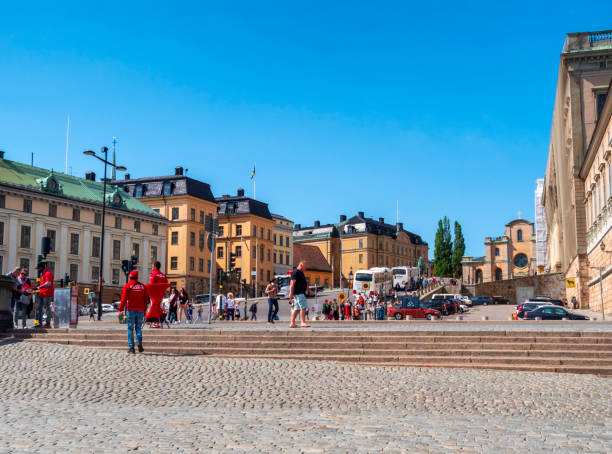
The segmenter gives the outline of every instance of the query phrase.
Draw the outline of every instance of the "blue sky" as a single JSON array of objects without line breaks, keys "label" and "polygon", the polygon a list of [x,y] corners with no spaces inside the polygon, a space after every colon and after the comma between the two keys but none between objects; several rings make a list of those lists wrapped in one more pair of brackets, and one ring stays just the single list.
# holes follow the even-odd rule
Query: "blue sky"
[{"label": "blue sky", "polygon": [[269,203],[271,210],[302,224],[337,221],[339,213],[350,215],[360,211],[395,223],[396,199],[403,225],[432,244],[438,219],[444,215],[463,224],[468,254],[482,255],[484,236],[499,235],[519,210],[532,221],[535,179],[544,176],[559,59],[566,32],[609,29],[612,4],[599,3],[596,11],[568,2],[515,2],[508,4],[440,2],[414,5],[404,2],[263,2],[105,2],[100,5],[76,3],[4,4],[0,24],[0,146],[10,159],[28,162],[33,151],[35,165],[63,171],[67,114],[71,117],[70,166],[74,175],[102,169],[81,151],[110,144],[113,136],[118,136],[118,159],[133,177],[171,174],[176,164],[189,168],[188,175],[210,183],[215,195],[232,194],[241,186],[252,196],[251,169],[257,162],[257,198]]}]

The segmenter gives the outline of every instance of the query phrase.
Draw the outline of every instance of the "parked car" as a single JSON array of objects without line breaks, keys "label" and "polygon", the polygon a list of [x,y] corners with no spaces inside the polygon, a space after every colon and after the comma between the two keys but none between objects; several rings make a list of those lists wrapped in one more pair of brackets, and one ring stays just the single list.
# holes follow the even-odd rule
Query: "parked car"
[{"label": "parked car", "polygon": [[493,298],[495,302],[495,304],[510,304],[510,300],[501,296],[493,296]]},{"label": "parked car", "polygon": [[435,317],[441,317],[441,312],[433,308],[426,307],[417,301],[416,303],[409,302],[408,304],[404,304],[404,302],[397,303],[390,306],[388,312],[388,316],[400,320],[405,319],[407,315],[415,318],[425,318],[429,320]]},{"label": "parked car", "polygon": [[542,296],[535,296],[537,297],[533,297],[527,298],[524,302],[524,303],[531,302],[535,302],[548,303],[560,306],[564,306],[565,304],[562,300],[554,299],[550,297]]},{"label": "parked car", "polygon": [[484,305],[495,304],[495,300],[491,296],[479,295],[480,296],[475,296],[471,298],[473,306],[474,305]]},{"label": "parked car", "polygon": [[447,307],[444,300],[438,300],[426,300],[421,302],[421,306],[428,309],[433,309],[438,311],[443,315],[449,315],[449,313],[447,309]]},{"label": "parked car", "polygon": [[588,317],[568,311],[567,309],[554,305],[546,305],[540,306],[524,314],[524,318],[527,320],[532,320],[539,316],[543,320],[559,320],[566,318],[572,320],[588,320]]},{"label": "parked car", "polygon": [[103,304],[102,307],[102,311],[105,312],[116,312],[117,310],[113,304]]},{"label": "parked car", "polygon": [[434,294],[432,298],[433,299],[453,299],[461,301],[459,302],[465,302],[463,303],[470,306],[473,304],[472,303],[468,295],[462,294]]},{"label": "parked car", "polygon": [[544,305],[545,306],[549,306],[553,304],[548,301],[542,301],[538,302],[527,302],[519,304],[516,309],[516,313],[518,318],[524,318],[525,313],[534,310],[539,307]]},{"label": "parked car", "polygon": [[461,294],[461,299],[463,300],[466,305],[471,307],[473,305],[472,300],[469,294]]}]

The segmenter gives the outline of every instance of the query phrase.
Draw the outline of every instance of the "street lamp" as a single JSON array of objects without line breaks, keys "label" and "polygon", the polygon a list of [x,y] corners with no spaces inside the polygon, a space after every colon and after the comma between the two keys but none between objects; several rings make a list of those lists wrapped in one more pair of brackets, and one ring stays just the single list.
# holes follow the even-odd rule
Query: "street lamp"
[{"label": "street lamp", "polygon": [[99,282],[98,316],[98,320],[102,320],[102,306],[103,284],[104,249],[105,225],[106,190],[107,178],[107,164],[119,171],[127,171],[126,167],[114,164],[108,161],[108,148],[105,146],[100,149],[104,156],[103,158],[99,156],[92,150],[87,150],[83,152],[83,154],[97,159],[104,163],[103,193],[102,210],[102,218],[101,222],[102,226],[101,236],[100,253]]}]

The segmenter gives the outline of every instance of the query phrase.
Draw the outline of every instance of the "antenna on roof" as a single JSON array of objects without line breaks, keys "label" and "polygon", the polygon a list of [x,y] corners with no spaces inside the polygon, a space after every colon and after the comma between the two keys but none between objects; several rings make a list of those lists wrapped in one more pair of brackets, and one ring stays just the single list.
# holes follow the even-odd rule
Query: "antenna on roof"
[{"label": "antenna on roof", "polygon": [[111,173],[111,178],[112,180],[116,180],[116,149],[117,137],[113,136],[112,144],[113,144],[112,168]]},{"label": "antenna on roof", "polygon": [[34,154],[35,153],[31,152],[31,166],[33,166],[34,160]]},{"label": "antenna on roof", "polygon": [[67,127],[66,138],[65,159],[65,173],[68,174],[68,170],[69,150],[69,141],[70,121],[70,115],[68,115],[67,118]]},{"label": "antenna on roof", "polygon": [[399,202],[400,201],[396,200],[396,226],[399,222]]}]

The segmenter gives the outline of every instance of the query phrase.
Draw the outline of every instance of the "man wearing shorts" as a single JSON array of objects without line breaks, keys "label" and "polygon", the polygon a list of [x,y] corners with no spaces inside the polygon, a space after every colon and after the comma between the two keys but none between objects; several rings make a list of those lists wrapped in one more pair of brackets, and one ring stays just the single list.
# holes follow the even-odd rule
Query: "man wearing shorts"
[{"label": "man wearing shorts", "polygon": [[300,313],[300,320],[301,322],[300,327],[310,327],[310,325],[306,324],[305,318],[308,305],[306,297],[308,290],[307,282],[304,273],[306,270],[306,261],[301,261],[296,269],[292,272],[289,294],[289,299],[293,304],[291,319],[290,328],[297,328],[295,322],[298,312]]}]

